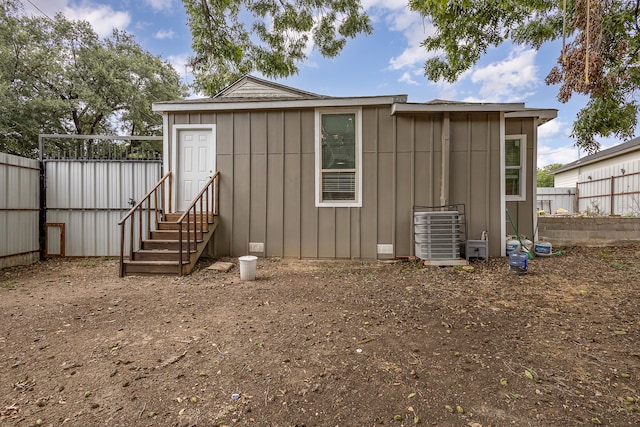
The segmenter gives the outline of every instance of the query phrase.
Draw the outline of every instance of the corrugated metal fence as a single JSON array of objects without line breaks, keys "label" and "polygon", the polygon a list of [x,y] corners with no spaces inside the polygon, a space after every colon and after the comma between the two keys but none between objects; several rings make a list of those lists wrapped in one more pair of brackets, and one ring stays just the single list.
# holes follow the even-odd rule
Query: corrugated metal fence
[{"label": "corrugated metal fence", "polygon": [[577,208],[576,193],[576,189],[573,187],[539,187],[537,190],[537,208],[538,212],[543,211],[547,214],[558,214],[556,213],[571,214],[576,213]]},{"label": "corrugated metal fence", "polygon": [[0,268],[33,263],[39,259],[39,188],[40,170],[38,161],[4,153],[0,153]]},{"label": "corrugated metal fence", "polygon": [[118,222],[137,200],[142,197],[162,177],[161,160],[126,160],[48,159],[44,161],[46,178],[46,256],[118,256],[120,249],[120,238]]},{"label": "corrugated metal fence", "polygon": [[557,214],[559,209],[565,209],[567,214],[580,213],[596,216],[607,216],[612,215],[640,217],[640,161],[630,161],[624,163],[581,172],[578,178],[577,187],[537,188],[537,207],[539,211],[544,210],[546,214]]},{"label": "corrugated metal fence", "polygon": [[[156,151],[131,150],[131,141],[159,142],[163,137],[150,137],[58,135],[40,135],[40,161],[6,154],[0,152],[0,267],[29,264],[38,260],[42,252],[45,257],[64,256],[82,257],[95,256],[118,256],[120,252],[120,236],[118,222],[137,200],[142,197],[162,177],[162,162]],[[43,166],[44,178],[43,197],[41,193],[41,163]],[[47,145],[47,140],[53,140],[53,144]],[[41,213],[43,217],[42,226],[40,222]]]},{"label": "corrugated metal fence", "polygon": [[577,186],[579,211],[599,215],[640,216],[640,160],[621,165],[611,166],[580,174]]},{"label": "corrugated metal fence", "polygon": [[143,137],[98,135],[39,135],[40,154],[45,178],[45,206],[46,218],[42,233],[44,238],[43,251],[45,257],[63,256],[78,257],[105,256],[120,256],[120,236],[118,222],[124,215],[162,176],[162,165],[157,149],[153,144],[161,144],[162,137],[147,136]]}]

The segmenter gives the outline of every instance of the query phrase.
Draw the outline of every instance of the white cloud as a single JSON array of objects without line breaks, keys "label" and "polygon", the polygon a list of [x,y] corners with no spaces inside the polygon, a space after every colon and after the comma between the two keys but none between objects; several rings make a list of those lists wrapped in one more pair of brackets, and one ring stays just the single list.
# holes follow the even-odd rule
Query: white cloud
[{"label": "white cloud", "polygon": [[185,79],[190,72],[188,69],[188,61],[190,55],[186,53],[182,53],[184,54],[172,55],[168,56],[167,60],[173,67],[177,72],[180,75]]},{"label": "white cloud", "polygon": [[84,20],[89,22],[100,37],[109,36],[114,28],[122,29],[126,29],[131,21],[131,15],[127,12],[113,10],[110,6],[85,3],[79,7],[71,8],[65,8],[64,13],[68,19],[79,20]]},{"label": "white cloud", "polygon": [[149,5],[149,6],[155,10],[170,10],[173,5],[173,0],[144,0],[144,3]]},{"label": "white cloud", "polygon": [[419,65],[423,65],[427,58],[425,49],[419,46],[409,46],[398,56],[390,59],[389,64],[390,62],[389,68],[392,70],[399,70],[412,69]]},{"label": "white cloud", "polygon": [[556,141],[550,140],[539,139],[537,162],[537,167],[541,168],[550,164],[558,163],[563,165],[577,160],[580,156],[579,150],[575,145],[571,144],[559,147],[550,145]]},{"label": "white cloud", "polygon": [[480,84],[479,95],[477,99],[487,102],[508,102],[521,101],[534,93],[530,90],[539,85],[539,80],[536,76],[537,70],[535,63],[536,51],[532,49],[527,50],[520,48],[513,49],[506,60],[493,63],[487,66],[475,69],[471,74],[470,78],[473,83]]},{"label": "white cloud", "polygon": [[437,55],[437,53],[427,51],[421,44],[434,30],[432,25],[423,21],[417,14],[409,15],[403,12],[399,14],[392,14],[389,19],[391,20],[390,29],[396,31],[402,31],[407,40],[408,45],[401,54],[390,59],[389,64],[390,70],[409,70],[414,72],[418,69],[422,69],[427,58]]},{"label": "white cloud", "polygon": [[398,80],[400,82],[406,83],[414,85],[418,85],[418,83],[414,80],[413,79],[411,75],[408,71],[405,71],[402,75]]},{"label": "white cloud", "polygon": [[407,0],[362,0],[361,3],[363,7],[369,14],[373,13],[377,10],[385,11],[386,10],[392,10],[405,9],[407,6]]},{"label": "white cloud", "polygon": [[22,2],[25,8],[25,11],[30,14],[37,15],[41,13],[45,14],[51,18],[53,18],[56,13],[63,10],[67,6],[68,0],[32,0],[32,2]]},{"label": "white cloud", "polygon": [[126,29],[131,22],[131,17],[129,13],[125,11],[116,11],[111,6],[90,1],[85,1],[75,2],[67,0],[41,0],[32,2],[37,6],[38,11],[28,3],[25,9],[28,13],[38,16],[43,13],[52,18],[59,12],[63,14],[67,19],[88,21],[92,26],[97,34],[101,37],[109,36],[112,32],[113,28]]},{"label": "white cloud", "polygon": [[388,22],[389,28],[394,31],[402,31],[412,44],[416,36],[417,36],[421,42],[424,38],[427,27],[432,28],[431,24],[424,20],[421,16],[405,7],[404,8],[392,11],[386,15],[386,21]]},{"label": "white cloud", "polygon": [[570,136],[572,124],[556,119],[547,122],[538,127],[537,167],[542,167],[555,163],[566,164],[577,160],[580,156],[579,150],[572,141]]},{"label": "white cloud", "polygon": [[175,37],[176,33],[172,30],[160,30],[155,33],[154,37],[161,40],[172,39]]},{"label": "white cloud", "polygon": [[571,132],[570,125],[558,119],[553,120],[549,121],[538,127],[538,137],[541,139],[548,139],[556,137],[568,138]]}]

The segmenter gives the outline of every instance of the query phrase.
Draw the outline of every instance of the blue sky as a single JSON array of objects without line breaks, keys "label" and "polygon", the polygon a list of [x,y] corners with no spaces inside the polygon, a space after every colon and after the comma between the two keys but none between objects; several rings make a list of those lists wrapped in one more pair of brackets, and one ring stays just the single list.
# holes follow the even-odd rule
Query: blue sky
[{"label": "blue sky", "polygon": [[[586,103],[586,97],[574,97],[567,105],[556,101],[557,87],[545,85],[544,79],[556,61],[561,47],[560,42],[545,45],[538,51],[511,45],[504,45],[490,50],[475,67],[467,72],[454,84],[428,81],[423,75],[423,65],[429,54],[419,44],[431,32],[431,26],[418,15],[406,9],[407,0],[361,0],[372,19],[375,29],[372,35],[351,40],[338,58],[326,59],[312,50],[308,61],[301,65],[299,74],[278,82],[304,90],[330,96],[354,96],[408,94],[410,102],[423,102],[435,99],[487,102],[525,102],[527,107],[559,109],[558,118],[539,128],[538,167],[553,163],[568,163],[586,154],[579,152],[570,136],[572,123],[576,114]],[[191,53],[191,39],[182,0],[21,0],[28,10],[39,13],[33,5],[52,18],[59,11],[70,19],[82,19],[90,22],[99,35],[108,36],[114,26],[134,34],[138,43],[144,48],[170,62],[188,83],[192,80],[186,62]],[[603,148],[613,145],[616,141],[601,141]]]}]

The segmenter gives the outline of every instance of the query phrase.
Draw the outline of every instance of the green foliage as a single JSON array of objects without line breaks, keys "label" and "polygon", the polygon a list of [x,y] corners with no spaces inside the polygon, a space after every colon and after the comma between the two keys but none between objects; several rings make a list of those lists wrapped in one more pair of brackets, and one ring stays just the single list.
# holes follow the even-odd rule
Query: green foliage
[{"label": "green foliage", "polygon": [[285,77],[298,73],[297,63],[306,59],[310,48],[316,48],[324,57],[335,57],[340,53],[348,38],[354,38],[361,33],[368,34],[373,30],[369,19],[358,0],[183,0],[189,20],[189,26],[192,34],[194,55],[190,61],[195,78],[195,88],[211,96],[243,75],[255,70],[271,78]]},{"label": "green foliage", "polygon": [[577,145],[591,153],[599,148],[596,136],[615,136],[625,139],[633,136],[638,112],[638,106],[635,97],[640,84],[640,16],[637,2],[618,0],[566,0],[566,11],[563,2],[555,0],[409,0],[410,9],[431,20],[436,32],[424,40],[423,45],[430,51],[443,53],[426,61],[424,74],[432,80],[455,81],[484,55],[489,47],[497,46],[509,40],[517,44],[538,48],[546,42],[566,38],[567,42],[559,54],[558,63],[551,71],[546,80],[548,84],[560,84],[558,99],[566,103],[574,93],[586,94],[591,100],[580,112],[574,124],[573,133]]},{"label": "green foliage", "polygon": [[552,173],[563,165],[559,163],[554,163],[537,169],[537,187],[554,187],[554,177]]},{"label": "green foliage", "polygon": [[22,16],[15,0],[0,0],[0,151],[35,157],[37,153],[38,133],[89,134],[113,133],[146,136],[161,133],[162,118],[151,111],[151,104],[156,101],[171,100],[186,95],[186,88],[181,84],[179,76],[170,64],[142,49],[129,34],[115,30],[110,38],[100,40],[88,22],[67,20],[61,13],[52,18]]}]

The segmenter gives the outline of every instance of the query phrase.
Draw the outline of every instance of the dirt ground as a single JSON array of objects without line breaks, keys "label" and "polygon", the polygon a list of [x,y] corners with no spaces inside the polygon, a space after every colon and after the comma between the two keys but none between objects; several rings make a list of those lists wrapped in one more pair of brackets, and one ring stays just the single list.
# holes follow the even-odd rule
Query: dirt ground
[{"label": "dirt ground", "polygon": [[259,259],[256,281],[240,282],[237,266],[227,273],[206,269],[212,261],[202,263],[192,275],[184,277],[118,277],[116,259],[53,260],[26,267],[0,270],[0,425],[7,426],[197,426],[369,426],[378,425],[507,426],[640,425],[640,246],[600,248],[565,248],[566,254],[530,260],[528,274],[520,275],[508,271],[506,257],[473,262],[474,272],[454,267],[423,267],[413,262],[314,261]]}]

